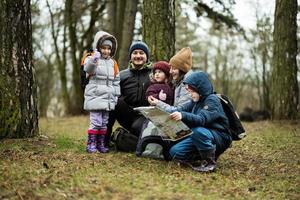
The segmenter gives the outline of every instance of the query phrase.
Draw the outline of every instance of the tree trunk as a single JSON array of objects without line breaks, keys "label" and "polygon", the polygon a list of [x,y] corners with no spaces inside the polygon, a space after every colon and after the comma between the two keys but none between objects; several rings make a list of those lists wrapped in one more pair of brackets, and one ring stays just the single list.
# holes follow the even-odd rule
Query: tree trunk
[{"label": "tree trunk", "polygon": [[[66,63],[66,59],[67,49],[66,45],[67,39],[66,35],[67,33],[67,23],[66,25],[67,18],[66,14],[64,15],[63,30],[63,47],[62,52],[60,52],[59,45],[58,46],[59,40],[58,41],[59,29],[61,28],[55,27],[55,22],[54,15],[55,15],[52,11],[48,1],[46,1],[50,16],[51,26],[51,33],[54,45],[55,50],[56,60],[58,70],[61,84],[61,93],[63,104],[65,108],[65,111],[67,114],[70,109],[70,96],[68,92],[67,84]],[[48,98],[50,98],[49,95]]]},{"label": "tree trunk", "polygon": [[71,91],[72,101],[70,101],[71,105],[67,111],[67,114],[77,115],[82,113],[83,104],[82,95],[82,90],[79,83],[80,83],[80,75],[79,77],[80,63],[77,54],[77,49],[78,45],[77,44],[78,40],[76,34],[76,21],[75,17],[73,17],[74,12],[73,9],[73,0],[66,0],[66,11],[65,9],[67,19],[66,21],[68,29],[69,34],[70,48],[71,59],[72,69],[72,85],[73,91]]},{"label": "tree trunk", "polygon": [[151,1],[143,1],[143,2],[142,33],[144,41],[148,44],[151,51],[151,59],[154,61],[164,60],[167,61],[174,55],[175,49],[175,0],[160,1],[162,0],[153,0]]},{"label": "tree trunk", "polygon": [[106,24],[107,31],[115,36],[116,36],[117,30],[116,32],[117,25],[116,27],[117,21],[117,0],[108,0],[107,3],[107,12],[108,14]]},{"label": "tree trunk", "polygon": [[120,67],[120,69],[124,69],[127,68],[127,64],[129,60],[128,50],[132,41],[134,33],[135,19],[137,11],[138,1],[139,0],[130,0],[132,1],[127,1],[126,4],[125,14],[123,26],[122,31],[122,40],[120,44],[119,42],[119,52],[118,63]]},{"label": "tree trunk", "polygon": [[276,0],[276,4],[274,22],[274,31],[273,35],[274,41],[273,45],[272,82],[272,119],[295,119],[298,117],[299,103],[299,90],[297,80],[297,65],[296,61],[297,49],[297,39],[296,35],[297,27],[296,19],[297,15],[297,0]]},{"label": "tree trunk", "polygon": [[38,122],[37,99],[37,95],[32,58],[32,36],[30,0],[17,0],[13,1],[7,0],[1,0],[0,7],[1,11],[0,26],[1,24],[0,35],[1,48],[0,57],[0,93],[0,138],[13,138],[32,137],[38,135]]},{"label": "tree trunk", "polygon": [[262,53],[262,65],[263,69],[262,76],[263,99],[262,105],[261,109],[263,110],[267,110],[269,111],[271,106],[270,105],[270,100],[269,95],[270,97],[269,84],[269,73],[267,73],[266,65],[267,61],[267,50],[266,44]]},{"label": "tree trunk", "polygon": [[220,79],[222,86],[222,93],[228,95],[229,93],[229,83],[230,85],[229,81],[228,64],[228,59],[227,55],[224,55],[223,62],[222,72],[221,77],[221,81]]},{"label": "tree trunk", "polygon": [[42,117],[47,117],[47,113],[48,107],[50,103],[51,98],[48,98],[53,95],[54,75],[54,69],[53,64],[51,61],[51,55],[47,57],[45,53],[45,61],[39,60],[35,63],[36,75],[37,73],[36,79],[36,83],[38,87],[38,98],[39,102],[38,104],[39,116]]},{"label": "tree trunk", "polygon": [[203,68],[205,72],[208,72],[208,65],[209,67],[208,60],[208,50],[205,50],[204,57],[204,62],[203,60],[204,66],[204,68]]},{"label": "tree trunk", "polygon": [[[124,22],[125,12],[126,2],[128,1],[117,1],[117,14],[116,12],[117,20],[115,25],[114,23],[115,28],[114,31],[114,35],[116,38],[118,42],[118,44],[122,44],[122,39],[123,41],[122,34],[123,30],[122,29]],[[119,60],[119,55],[120,51],[118,48],[114,59]]]}]

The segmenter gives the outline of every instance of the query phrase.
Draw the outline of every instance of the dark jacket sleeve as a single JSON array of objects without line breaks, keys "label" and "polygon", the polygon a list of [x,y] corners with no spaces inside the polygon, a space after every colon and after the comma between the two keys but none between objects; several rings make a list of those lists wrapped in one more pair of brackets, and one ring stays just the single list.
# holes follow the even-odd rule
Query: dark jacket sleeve
[{"label": "dark jacket sleeve", "polygon": [[182,113],[182,121],[191,128],[194,127],[204,126],[205,127],[210,127],[210,125],[217,121],[218,118],[222,117],[221,105],[218,99],[217,99],[210,96],[204,100],[203,108],[196,109],[198,108],[196,107],[194,112],[192,114],[190,111],[184,110],[180,113]]}]

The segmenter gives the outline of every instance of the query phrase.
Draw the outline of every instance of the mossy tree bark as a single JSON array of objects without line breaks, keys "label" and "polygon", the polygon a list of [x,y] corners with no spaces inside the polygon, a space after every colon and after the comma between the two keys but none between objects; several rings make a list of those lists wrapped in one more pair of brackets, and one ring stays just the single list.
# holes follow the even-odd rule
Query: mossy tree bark
[{"label": "mossy tree bark", "polygon": [[143,1],[143,6],[142,29],[142,33],[144,41],[148,44],[151,51],[151,60],[156,61],[163,60],[168,61],[174,55],[175,49],[175,0],[169,0],[165,1],[157,0],[150,1]]},{"label": "mossy tree bark", "polygon": [[271,87],[272,87],[271,92],[272,119],[295,119],[299,117],[298,110],[299,112],[299,90],[297,80],[297,65],[296,61],[297,49],[297,39],[296,35],[297,27],[296,19],[297,15],[297,0],[276,0],[274,28],[273,39],[274,37],[273,51]]},{"label": "mossy tree bark", "polygon": [[1,46],[0,59],[0,110],[0,138],[15,138],[32,137],[38,135],[38,122],[37,99],[37,93],[34,75],[34,69],[32,61],[32,38],[31,15],[30,0],[17,0],[13,1],[7,0],[1,0],[0,7],[1,11],[0,26],[0,42]]}]

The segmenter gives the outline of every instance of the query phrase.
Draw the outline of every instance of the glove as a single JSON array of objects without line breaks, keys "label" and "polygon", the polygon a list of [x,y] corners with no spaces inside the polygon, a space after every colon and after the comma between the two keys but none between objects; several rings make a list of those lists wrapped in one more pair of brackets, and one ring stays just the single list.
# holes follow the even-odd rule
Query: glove
[{"label": "glove", "polygon": [[96,63],[99,59],[101,56],[100,52],[96,49],[95,48],[94,53],[92,57],[92,62]]},{"label": "glove", "polygon": [[163,101],[165,101],[167,97],[166,92],[165,94],[163,90],[162,89],[159,93],[159,99]]}]

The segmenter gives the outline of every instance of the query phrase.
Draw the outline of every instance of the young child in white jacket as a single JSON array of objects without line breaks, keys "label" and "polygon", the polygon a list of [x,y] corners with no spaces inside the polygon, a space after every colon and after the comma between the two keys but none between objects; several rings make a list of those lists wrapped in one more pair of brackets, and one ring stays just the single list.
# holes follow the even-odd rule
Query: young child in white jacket
[{"label": "young child in white jacket", "polygon": [[110,110],[114,110],[117,103],[118,96],[120,96],[120,80],[118,67],[116,61],[111,58],[115,55],[117,47],[117,42],[115,37],[108,33],[103,31],[100,31],[95,34],[93,45],[93,54],[84,60],[84,70],[89,78],[89,82],[86,86],[84,94],[84,110],[90,111],[90,125],[88,131],[88,140],[86,149],[88,153],[94,153],[98,151],[101,153],[106,153],[110,150],[104,145],[105,136],[107,132],[107,126]]}]

